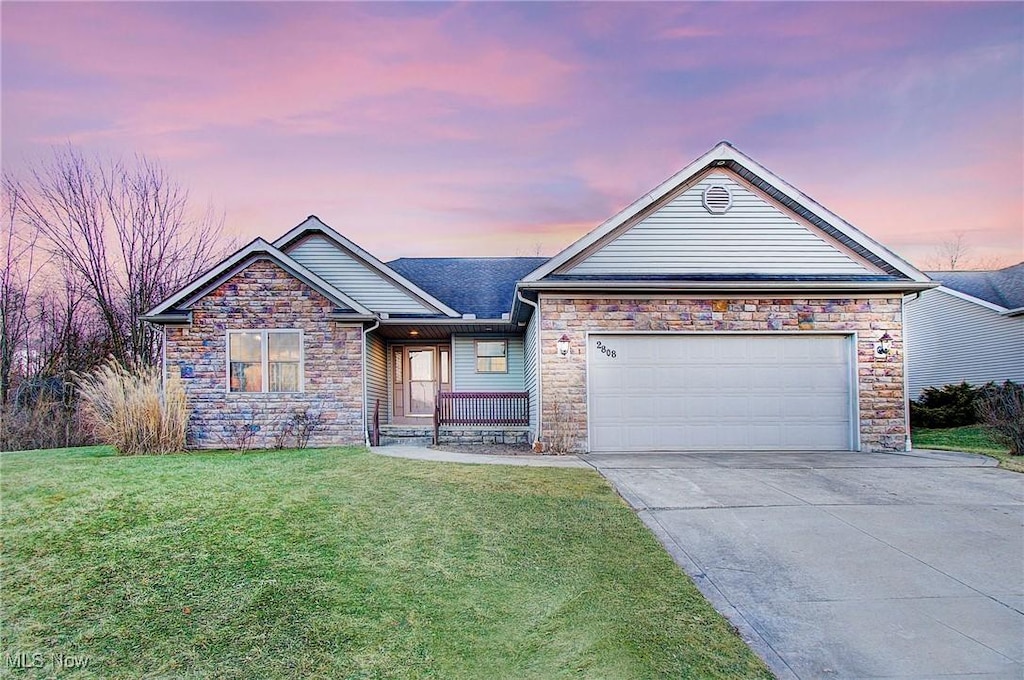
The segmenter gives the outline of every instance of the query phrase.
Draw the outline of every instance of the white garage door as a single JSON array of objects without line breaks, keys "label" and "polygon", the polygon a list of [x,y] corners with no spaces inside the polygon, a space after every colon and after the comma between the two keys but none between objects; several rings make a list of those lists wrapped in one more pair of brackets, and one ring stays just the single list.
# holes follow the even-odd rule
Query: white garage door
[{"label": "white garage door", "polygon": [[852,337],[831,335],[602,335],[590,335],[588,348],[590,449],[596,451],[773,450],[847,450],[853,448],[851,417],[853,409],[851,357]]}]

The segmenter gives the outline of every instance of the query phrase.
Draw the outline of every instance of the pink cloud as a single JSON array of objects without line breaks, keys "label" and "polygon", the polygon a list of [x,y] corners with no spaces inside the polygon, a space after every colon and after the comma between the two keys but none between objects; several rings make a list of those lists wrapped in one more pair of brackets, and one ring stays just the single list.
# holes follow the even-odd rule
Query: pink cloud
[{"label": "pink cloud", "polygon": [[551,253],[589,230],[725,137],[869,233],[892,245],[917,250],[969,219],[970,196],[986,201],[986,214],[974,220],[980,240],[1012,253],[1022,228],[1020,102],[1012,106],[970,89],[993,73],[1019,75],[1020,45],[987,38],[946,46],[979,11],[965,5],[660,4],[512,5],[198,4],[63,4],[4,6],[5,61],[14,52],[24,72],[4,87],[5,167],[16,154],[39,155],[41,145],[72,140],[96,150],[158,154],[195,187],[195,194],[224,206],[236,231],[274,237],[313,211],[380,255],[511,253],[540,240]]}]

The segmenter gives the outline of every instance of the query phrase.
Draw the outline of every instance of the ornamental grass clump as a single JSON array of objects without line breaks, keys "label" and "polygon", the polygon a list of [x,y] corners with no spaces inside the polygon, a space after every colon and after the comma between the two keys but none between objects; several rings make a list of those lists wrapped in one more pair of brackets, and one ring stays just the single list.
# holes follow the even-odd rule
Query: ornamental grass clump
[{"label": "ornamental grass clump", "polygon": [[82,411],[98,439],[113,446],[123,455],[161,454],[181,451],[185,448],[189,414],[183,386],[177,378],[170,378],[163,385],[158,368],[126,368],[111,360],[78,381]]}]

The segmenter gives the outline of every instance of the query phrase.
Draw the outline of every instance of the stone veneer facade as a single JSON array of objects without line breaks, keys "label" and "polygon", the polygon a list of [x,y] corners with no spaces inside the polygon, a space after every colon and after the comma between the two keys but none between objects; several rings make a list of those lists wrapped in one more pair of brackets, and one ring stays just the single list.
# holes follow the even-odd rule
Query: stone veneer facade
[{"label": "stone veneer facade", "polygon": [[[254,431],[249,446],[260,448],[277,446],[283,426],[296,412],[321,412],[324,428],[308,442],[313,446],[363,443],[362,398],[362,325],[348,325],[328,320],[334,306],[327,299],[268,260],[257,260],[194,304],[191,326],[165,326],[165,369],[171,374],[190,367],[193,377],[182,377],[193,414],[190,426],[190,445],[200,448],[239,448],[239,434],[251,426]],[[226,330],[271,330],[275,329],[299,329],[303,330],[304,376],[302,393],[228,393],[227,387]]]},{"label": "stone veneer facade", "polygon": [[[586,332],[593,331],[779,332],[843,331],[857,334],[857,366],[861,449],[866,451],[905,450],[907,434],[905,415],[901,296],[831,299],[786,297],[775,299],[740,297],[706,299],[689,296],[653,296],[648,298],[540,295],[541,329],[542,432],[546,441],[567,431],[577,439],[576,450],[584,449],[587,435]],[[883,332],[890,333],[893,351],[886,360],[875,360],[874,343]],[[564,333],[570,337],[570,356],[558,357],[557,342]]]}]

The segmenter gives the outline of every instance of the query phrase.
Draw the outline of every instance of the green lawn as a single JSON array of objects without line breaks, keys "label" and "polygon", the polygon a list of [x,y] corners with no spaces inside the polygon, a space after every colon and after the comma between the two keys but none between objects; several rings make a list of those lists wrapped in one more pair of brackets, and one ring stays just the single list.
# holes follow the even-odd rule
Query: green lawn
[{"label": "green lawn", "polygon": [[[358,449],[117,457],[106,447],[3,454],[0,458],[3,509],[1,643],[4,677],[203,678],[770,678],[768,671],[705,600],[633,514],[597,474],[589,470],[457,465],[383,458]],[[54,672],[51,654],[89,658],[85,671]],[[12,660],[41,653],[42,669],[12,668]]]},{"label": "green lawn", "polygon": [[991,439],[985,428],[973,426],[938,429],[927,429],[919,428],[912,431],[913,446],[917,448],[958,451],[983,454],[999,459],[1001,467],[1018,472],[1024,472],[1024,459],[1020,456],[1011,456],[1007,448],[1003,447]]}]

